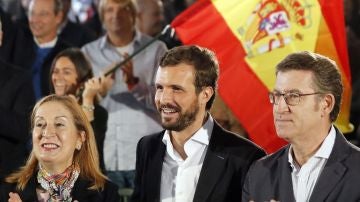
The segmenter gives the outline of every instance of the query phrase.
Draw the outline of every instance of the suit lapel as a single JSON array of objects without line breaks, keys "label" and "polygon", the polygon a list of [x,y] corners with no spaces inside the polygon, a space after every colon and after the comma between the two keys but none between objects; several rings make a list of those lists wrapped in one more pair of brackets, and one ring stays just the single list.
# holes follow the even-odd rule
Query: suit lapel
[{"label": "suit lapel", "polygon": [[163,135],[160,135],[160,140],[157,141],[159,144],[156,148],[153,154],[149,160],[148,165],[149,165],[147,173],[149,180],[146,180],[147,184],[146,187],[150,189],[149,193],[149,201],[160,201],[160,196],[161,178],[162,168],[164,157],[164,153],[165,155],[166,148],[162,141],[162,139]]},{"label": "suit lapel", "polygon": [[291,172],[291,168],[288,161],[289,146],[288,146],[284,153],[282,157],[278,159],[278,167],[279,168],[275,169],[279,171],[280,178],[276,187],[275,185],[275,189],[279,189],[280,190],[275,190],[275,192],[279,198],[278,198],[274,200],[287,201],[295,201],[292,183]]},{"label": "suit lapel", "polygon": [[222,133],[220,127],[214,122],[214,127],[205,158],[203,164],[198,182],[195,193],[193,201],[207,201],[208,197],[213,190],[216,184],[222,175],[227,163],[228,159],[228,155],[221,152],[221,148],[216,145],[221,137]]},{"label": "suit lapel", "polygon": [[346,172],[346,168],[342,162],[349,154],[350,150],[349,151],[349,146],[346,141],[342,134],[337,130],[337,132],[334,146],[329,158],[323,170],[318,179],[311,196],[310,201],[325,201],[326,197],[330,194],[331,190],[335,187],[342,178]]}]

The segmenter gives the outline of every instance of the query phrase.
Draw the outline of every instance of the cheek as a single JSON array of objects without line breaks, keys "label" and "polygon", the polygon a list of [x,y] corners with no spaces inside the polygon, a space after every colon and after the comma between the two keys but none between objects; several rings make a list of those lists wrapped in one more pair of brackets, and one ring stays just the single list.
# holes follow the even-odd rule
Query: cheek
[{"label": "cheek", "polygon": [[41,135],[41,130],[39,129],[33,129],[32,134],[32,141],[35,142],[39,142]]}]

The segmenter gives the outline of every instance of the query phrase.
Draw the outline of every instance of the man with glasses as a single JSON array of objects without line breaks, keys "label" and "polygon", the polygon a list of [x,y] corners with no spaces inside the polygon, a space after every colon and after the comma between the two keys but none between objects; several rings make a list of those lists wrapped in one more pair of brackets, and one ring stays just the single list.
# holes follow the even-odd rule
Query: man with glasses
[{"label": "man with glasses", "polygon": [[360,149],[345,140],[342,133],[333,124],[339,113],[343,89],[341,77],[334,61],[321,55],[304,51],[291,54],[279,63],[276,68],[276,81],[274,91],[268,94],[273,107],[274,123],[278,136],[289,142],[287,146],[253,164],[248,173],[243,188],[243,201],[271,201],[358,201],[360,197],[359,187],[360,183]]}]

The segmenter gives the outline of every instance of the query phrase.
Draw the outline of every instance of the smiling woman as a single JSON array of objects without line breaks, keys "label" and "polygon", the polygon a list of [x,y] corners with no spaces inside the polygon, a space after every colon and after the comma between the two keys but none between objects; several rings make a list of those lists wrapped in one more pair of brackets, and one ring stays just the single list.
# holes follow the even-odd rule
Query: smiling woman
[{"label": "smiling woman", "polygon": [[82,201],[119,201],[119,197],[117,193],[117,187],[108,181],[106,177],[101,173],[98,160],[98,153],[96,147],[94,133],[83,111],[73,98],[66,96],[50,95],[39,101],[35,106],[32,113],[31,121],[33,148],[29,158],[25,166],[5,179],[6,183],[0,186],[0,201],[71,201],[75,200]]},{"label": "smiling woman", "polygon": [[78,102],[82,107],[85,114],[90,122],[94,132],[99,155],[100,167],[105,171],[105,167],[103,157],[103,147],[107,126],[108,114],[107,110],[98,104],[98,96],[100,93],[103,79],[94,76],[90,65],[83,53],[77,48],[68,48],[57,54],[53,61],[50,71],[50,92],[59,95],[68,95],[75,96]]}]

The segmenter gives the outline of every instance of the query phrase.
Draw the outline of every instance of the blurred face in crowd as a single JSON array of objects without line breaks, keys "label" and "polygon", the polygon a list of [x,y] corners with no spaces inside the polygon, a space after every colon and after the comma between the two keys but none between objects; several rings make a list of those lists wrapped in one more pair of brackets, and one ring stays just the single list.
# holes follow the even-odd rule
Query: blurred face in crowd
[{"label": "blurred face in crowd", "polygon": [[162,29],[164,25],[164,14],[163,5],[161,1],[159,0],[143,0],[141,3],[143,4],[138,6],[142,7],[141,8],[139,13],[138,14],[138,23],[140,31],[151,36],[154,36],[159,33]]},{"label": "blurred face in crowd", "polygon": [[29,25],[33,36],[37,39],[39,43],[44,43],[54,40],[57,35],[57,31],[60,24],[62,20],[62,15],[63,17],[62,11],[55,13],[55,4],[54,0],[31,0],[29,7]]},{"label": "blurred face in crowd", "polygon": [[55,94],[60,95],[65,95],[71,93],[73,94],[75,90],[77,83],[77,76],[78,78],[77,72],[75,66],[71,60],[67,57],[60,57],[55,63],[52,74],[51,75],[52,82],[55,92]]},{"label": "blurred face in crowd", "polygon": [[104,6],[103,11],[103,23],[107,31],[108,32],[115,35],[123,33],[133,32],[134,28],[135,20],[129,5],[128,4],[124,4],[118,3],[113,0],[107,0]]},{"label": "blurred face in crowd", "polygon": [[199,116],[199,111],[200,107],[199,96],[196,92],[194,83],[195,77],[194,69],[191,65],[183,64],[182,63],[175,66],[169,67],[160,67],[158,70],[155,83],[156,87],[155,101],[157,109],[161,116],[161,122],[163,127],[168,130],[180,131],[191,125],[196,120],[204,118]]},{"label": "blurred face in crowd", "polygon": [[[307,138],[311,138],[313,132],[317,130],[322,123],[321,120],[320,100],[319,95],[315,94],[315,95],[300,96],[300,100],[298,104],[290,105],[285,102],[284,96],[278,96],[278,103],[273,105],[273,111],[275,126],[278,136],[290,142],[300,141]],[[313,74],[311,71],[299,70],[291,70],[284,72],[279,72],[277,75],[274,91],[274,93],[289,93],[308,94],[317,92],[314,89]]]},{"label": "blurred face in crowd", "polygon": [[75,125],[73,117],[71,113],[61,102],[51,101],[43,104],[39,107],[35,113],[32,139],[33,143],[33,150],[34,154],[40,163],[46,168],[50,170],[57,170],[61,172],[71,165],[73,160],[73,156],[77,146],[81,145],[85,137],[85,133],[82,131],[78,131]]}]

